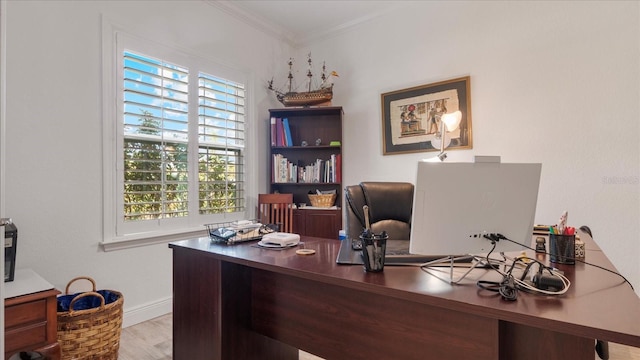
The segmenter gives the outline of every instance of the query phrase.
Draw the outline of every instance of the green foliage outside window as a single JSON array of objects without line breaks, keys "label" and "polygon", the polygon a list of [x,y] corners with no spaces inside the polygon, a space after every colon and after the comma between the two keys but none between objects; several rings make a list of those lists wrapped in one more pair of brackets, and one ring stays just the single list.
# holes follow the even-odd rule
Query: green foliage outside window
[{"label": "green foliage outside window", "polygon": [[[188,157],[187,144],[183,142],[169,142],[162,139],[162,130],[160,121],[147,111],[142,111],[142,116],[139,120],[139,127],[134,131],[138,136],[124,139],[124,208],[125,221],[148,220],[188,216]],[[239,150],[228,150],[204,147],[200,147],[198,163],[199,193],[199,210],[201,214],[211,214],[238,211],[242,205],[242,191],[238,189],[237,176],[241,169],[232,161],[240,158]]]},{"label": "green foliage outside window", "polygon": [[207,214],[237,211],[237,203],[240,197],[237,193],[236,176],[236,166],[225,160],[224,157],[216,154],[211,154],[211,149],[205,148],[200,148],[199,161],[199,208],[201,214]]}]

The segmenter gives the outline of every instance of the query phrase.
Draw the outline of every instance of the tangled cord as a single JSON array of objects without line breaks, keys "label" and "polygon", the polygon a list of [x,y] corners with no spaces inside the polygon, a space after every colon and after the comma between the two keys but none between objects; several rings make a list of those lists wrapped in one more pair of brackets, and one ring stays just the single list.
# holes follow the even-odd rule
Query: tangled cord
[{"label": "tangled cord", "polygon": [[503,280],[499,282],[487,281],[481,280],[477,282],[477,286],[485,290],[496,292],[500,294],[503,299],[510,301],[516,301],[517,297],[518,290],[511,276],[503,276]]},{"label": "tangled cord", "polygon": [[[571,284],[569,279],[556,270],[545,265],[539,261],[534,259],[522,257],[518,257],[512,260],[511,265],[506,272],[500,271],[498,268],[490,267],[503,276],[500,282],[480,280],[476,284],[482,289],[499,293],[504,300],[511,301],[515,301],[519,290],[530,292],[541,293],[548,295],[560,295],[566,293]],[[541,276],[545,270],[551,275],[559,278],[562,283],[562,288],[556,291],[552,291],[538,288],[524,281],[532,266],[538,264],[538,270],[537,274]],[[495,249],[497,241],[501,238],[511,241],[503,236],[490,234],[494,236],[484,236],[492,242],[492,247],[485,257],[487,264],[491,264],[489,257]],[[518,279],[514,277],[513,270],[517,264],[523,264],[525,267],[522,276]],[[503,253],[503,257],[506,259]]]},{"label": "tangled cord", "polygon": [[[501,295],[503,299],[510,301],[515,301],[517,298],[517,290],[511,271],[513,268],[514,261],[508,273],[503,273],[499,270],[493,267],[490,267],[504,276],[501,282],[482,280],[477,281],[477,286],[483,289],[488,291],[497,292]],[[496,245],[496,241],[492,240],[492,247],[485,257],[487,264],[490,264],[490,260],[489,257],[495,249]]]}]

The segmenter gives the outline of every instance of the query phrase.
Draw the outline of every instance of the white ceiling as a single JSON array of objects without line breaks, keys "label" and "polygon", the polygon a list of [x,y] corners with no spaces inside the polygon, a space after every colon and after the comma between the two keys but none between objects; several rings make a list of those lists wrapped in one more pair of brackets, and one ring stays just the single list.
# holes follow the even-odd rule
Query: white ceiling
[{"label": "white ceiling", "polygon": [[322,38],[371,19],[412,2],[408,1],[367,0],[369,1],[353,0],[243,0],[238,1],[204,0],[212,5],[217,7],[247,23],[282,39],[294,46],[299,46],[314,40]]}]

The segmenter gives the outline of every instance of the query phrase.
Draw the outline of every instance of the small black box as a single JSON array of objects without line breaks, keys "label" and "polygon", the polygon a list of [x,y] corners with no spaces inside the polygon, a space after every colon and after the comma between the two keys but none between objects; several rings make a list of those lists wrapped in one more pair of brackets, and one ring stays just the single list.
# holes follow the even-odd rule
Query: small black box
[{"label": "small black box", "polygon": [[17,227],[13,223],[5,225],[5,272],[4,281],[9,282],[14,280],[15,268],[17,245]]}]

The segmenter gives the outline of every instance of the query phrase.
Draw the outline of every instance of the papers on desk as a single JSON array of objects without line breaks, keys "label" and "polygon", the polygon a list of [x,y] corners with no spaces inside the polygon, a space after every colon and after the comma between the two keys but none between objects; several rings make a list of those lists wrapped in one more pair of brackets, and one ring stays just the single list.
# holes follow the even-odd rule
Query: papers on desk
[{"label": "papers on desk", "polygon": [[264,234],[272,233],[274,230],[254,220],[239,220],[241,221],[211,224],[204,224],[206,226],[211,240],[215,242],[220,242],[229,244],[247,241],[260,240]]}]

